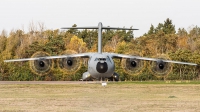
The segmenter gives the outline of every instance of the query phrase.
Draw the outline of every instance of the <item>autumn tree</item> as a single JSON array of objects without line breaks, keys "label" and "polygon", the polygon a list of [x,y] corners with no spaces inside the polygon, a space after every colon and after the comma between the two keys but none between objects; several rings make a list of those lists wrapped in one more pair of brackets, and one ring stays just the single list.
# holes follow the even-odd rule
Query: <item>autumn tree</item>
[{"label": "autumn tree", "polygon": [[4,29],[1,33],[0,38],[0,53],[4,51],[6,47],[6,39],[7,41],[6,31]]},{"label": "autumn tree", "polygon": [[147,34],[149,35],[154,34],[155,34],[155,29],[153,25],[151,23],[151,26]]},{"label": "autumn tree", "polygon": [[183,37],[188,36],[188,35],[187,31],[183,28],[179,28],[177,34],[179,37]]},{"label": "autumn tree", "polygon": [[175,29],[175,25],[172,24],[172,19],[171,21],[168,17],[165,22],[164,20],[163,28],[163,32],[166,34],[175,34],[176,33]]},{"label": "autumn tree", "polygon": [[66,49],[77,51],[75,52],[82,53],[87,51],[86,44],[87,43],[83,42],[84,41],[76,36],[73,36],[70,41],[69,45],[65,46],[68,48]]},{"label": "autumn tree", "polygon": [[[70,29],[66,32],[68,32],[75,35],[79,32],[78,31],[77,29]],[[73,25],[71,26],[73,27],[77,27],[77,25],[75,24]]]},{"label": "autumn tree", "polygon": [[199,46],[200,38],[200,28],[198,26],[194,26],[189,32],[188,37],[188,41],[190,48],[193,52],[196,51],[200,52],[198,48],[200,48]]},{"label": "autumn tree", "polygon": [[189,49],[188,38],[189,40],[187,31],[183,28],[179,28],[177,34],[178,38],[177,43],[177,48],[180,49],[186,49],[184,50]]},{"label": "autumn tree", "polygon": [[172,24],[172,19],[171,21],[168,17],[165,22],[164,20],[164,23],[159,23],[155,29],[154,26],[151,24],[150,28],[147,34],[143,34],[145,35],[158,34],[160,32],[164,32],[164,34],[175,34],[176,33],[175,29],[175,25]]},{"label": "autumn tree", "polygon": [[117,46],[116,52],[120,54],[127,53],[129,51],[128,47],[129,49],[129,45],[124,41],[120,42],[119,42]]},{"label": "autumn tree", "polygon": [[86,45],[88,49],[91,49],[93,45],[97,43],[98,37],[98,35],[97,30],[82,30],[84,31],[79,31],[77,36],[80,38],[82,38],[85,43],[88,43]]}]

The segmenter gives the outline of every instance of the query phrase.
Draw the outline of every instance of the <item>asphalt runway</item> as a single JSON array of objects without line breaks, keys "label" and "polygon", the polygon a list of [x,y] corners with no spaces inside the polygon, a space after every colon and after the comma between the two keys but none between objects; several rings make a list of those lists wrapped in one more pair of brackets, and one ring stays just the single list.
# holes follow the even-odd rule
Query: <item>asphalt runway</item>
[{"label": "asphalt runway", "polygon": [[101,81],[0,81],[0,84],[89,84],[102,83]]}]

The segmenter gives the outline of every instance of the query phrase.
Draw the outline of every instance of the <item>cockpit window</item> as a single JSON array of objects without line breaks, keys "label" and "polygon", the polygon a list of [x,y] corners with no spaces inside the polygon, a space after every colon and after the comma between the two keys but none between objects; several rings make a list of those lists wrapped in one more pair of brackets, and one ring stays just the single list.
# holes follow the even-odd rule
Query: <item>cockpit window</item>
[{"label": "cockpit window", "polygon": [[99,58],[99,61],[106,61],[106,58]]},{"label": "cockpit window", "polygon": [[108,59],[106,58],[96,58],[95,61],[106,61]]}]

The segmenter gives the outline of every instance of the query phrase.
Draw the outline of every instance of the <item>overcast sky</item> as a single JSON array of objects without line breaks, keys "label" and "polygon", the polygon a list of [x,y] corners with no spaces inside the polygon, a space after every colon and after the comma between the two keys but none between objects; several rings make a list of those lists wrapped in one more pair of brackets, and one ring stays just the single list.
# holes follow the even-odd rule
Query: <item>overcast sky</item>
[{"label": "overcast sky", "polygon": [[76,24],[79,26],[97,26],[99,22],[102,22],[104,26],[121,27],[131,27],[141,29],[138,31],[134,31],[135,37],[138,37],[149,31],[151,23],[156,27],[159,23],[163,23],[168,18],[170,18],[177,29],[180,28],[184,28],[188,31],[190,26],[195,25],[200,26],[200,0],[0,0],[0,32],[4,29],[8,32],[12,29],[23,29],[28,32],[28,27],[31,22],[38,23],[36,22],[44,23],[47,29],[58,29],[62,27],[67,27]]}]

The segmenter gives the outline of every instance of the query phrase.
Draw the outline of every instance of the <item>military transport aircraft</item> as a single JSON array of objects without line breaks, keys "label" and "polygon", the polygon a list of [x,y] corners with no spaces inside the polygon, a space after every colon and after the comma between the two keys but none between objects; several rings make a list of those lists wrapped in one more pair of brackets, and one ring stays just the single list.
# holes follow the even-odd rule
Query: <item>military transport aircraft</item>
[{"label": "military transport aircraft", "polygon": [[99,26],[91,27],[65,27],[60,29],[97,29],[98,31],[98,52],[89,53],[85,53],[75,54],[76,53],[68,54],[70,53],[63,54],[56,56],[49,56],[44,53],[39,53],[35,54],[30,58],[18,59],[6,60],[3,62],[10,62],[25,61],[29,61],[31,67],[36,73],[40,74],[44,74],[49,71],[52,67],[52,59],[58,59],[59,64],[60,68],[68,70],[74,70],[79,68],[74,66],[81,60],[76,60],[76,58],[88,58],[88,67],[87,72],[83,73],[82,78],[84,80],[86,80],[90,78],[100,79],[105,78],[112,78],[116,80],[116,81],[119,80],[119,76],[115,71],[115,64],[113,60],[115,58],[121,59],[125,59],[125,63],[124,68],[131,70],[136,70],[133,68],[139,68],[140,65],[141,67],[141,61],[151,61],[155,63],[154,72],[159,71],[159,73],[165,72],[166,69],[168,65],[168,63],[175,63],[180,64],[191,65],[195,66],[198,64],[192,63],[176,61],[173,61],[169,59],[154,58],[150,58],[133,55],[120,54],[112,53],[102,52],[102,30],[105,29],[127,30],[139,30],[137,29],[128,28],[108,27],[104,27],[100,21],[98,25]]}]

